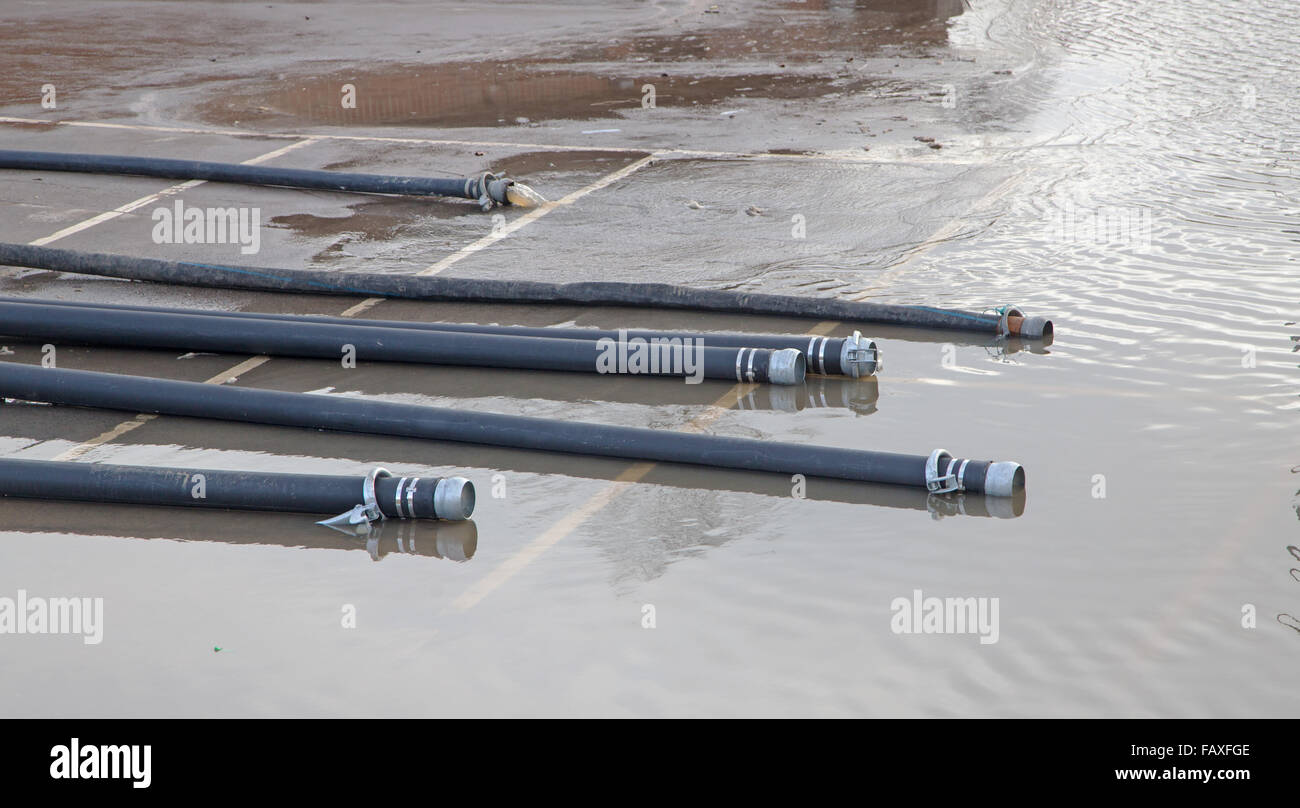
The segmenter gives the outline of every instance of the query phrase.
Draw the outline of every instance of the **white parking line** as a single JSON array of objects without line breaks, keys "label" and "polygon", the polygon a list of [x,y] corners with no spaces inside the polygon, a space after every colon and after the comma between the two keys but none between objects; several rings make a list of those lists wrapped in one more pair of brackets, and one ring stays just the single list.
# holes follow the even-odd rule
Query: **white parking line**
[{"label": "white parking line", "polygon": [[[43,246],[112,220],[164,198],[204,184],[206,180],[189,180],[148,195],[65,228],[47,236],[29,242],[29,246]],[[296,142],[242,162],[246,165],[255,165],[275,158],[313,142],[309,139]]]},{"label": "white parking line", "polygon": [[[167,188],[81,222],[29,243],[33,246],[42,246],[113,219],[170,195],[204,184],[205,180],[191,180]],[[110,442],[159,417],[151,414],[141,414],[123,422],[97,436],[68,449],[56,456],[54,460],[73,460],[102,445]],[[206,381],[210,384],[224,384],[268,361],[269,357],[260,356],[249,359]],[[242,162],[247,165],[255,165],[275,158],[313,142],[303,139]]]},{"label": "white parking line", "polygon": [[[546,551],[571,534],[635,483],[644,478],[658,464],[651,462],[637,462],[587,500],[568,513],[540,535],[501,562],[452,601],[451,608],[457,611],[465,611],[476,605],[528,566]],[[680,431],[701,432],[735,404],[743,396],[760,386],[752,383],[738,383],[711,405],[709,409],[681,427]]]},{"label": "white parking line", "polygon": [[[481,601],[578,528],[622,493],[633,483],[644,477],[656,464],[638,463],[565,516],[528,544],[508,557],[453,601],[452,608],[459,611],[467,610]],[[956,234],[965,219],[964,215],[941,226],[916,248],[906,260],[889,271],[891,276],[898,274],[919,257]],[[699,431],[737,401],[752,385],[738,384],[715,403],[711,411],[687,424],[683,429]],[[1005,180],[975,203],[967,212],[965,216],[984,210],[1012,189],[1023,176],[1021,171]],[[836,321],[822,321],[809,330],[808,334],[827,335],[843,323]],[[863,293],[858,299],[870,293]]]},{"label": "white parking line", "polygon": [[[554,202],[550,202],[519,217],[508,224],[421,271],[419,275],[434,275],[472,253],[477,252],[543,217],[552,210],[572,204],[583,197],[626,177],[653,161],[652,156],[640,159],[602,177]],[[54,459],[71,460],[83,456],[92,449],[110,442],[155,419],[156,415],[140,414],[92,438],[66,450]],[[246,360],[226,371],[207,380],[206,384],[226,384],[270,361],[270,356],[257,356]],[[314,141],[305,139],[244,162],[252,164],[272,159]],[[190,181],[136,201],[123,208],[135,209],[169,192],[174,193],[204,181]],[[341,316],[353,317],[372,308],[386,298],[370,298],[344,311]],[[82,223],[86,228],[115,217],[103,215]],[[48,243],[67,231],[78,232],[70,227],[39,242]]]},{"label": "white parking line", "polygon": [[[430,276],[438,274],[466,257],[491,245],[541,218],[557,208],[570,205],[587,195],[601,189],[630,175],[653,161],[656,155],[650,155],[602,177],[592,183],[569,194],[557,201],[545,203],[475,241],[417,273],[420,276]],[[365,312],[382,302],[385,298],[369,298],[346,310],[342,316],[353,317]]]},{"label": "white parking line", "polygon": [[520,142],[427,138],[369,135],[341,135],[325,133],[290,133],[247,130],[126,124],[91,121],[53,121],[5,116],[0,116],[0,124],[63,126],[195,135],[287,139],[301,139],[408,144],[415,145],[483,146],[528,150],[555,151],[595,151],[634,154],[645,154],[648,150],[660,157],[667,157],[799,161],[820,161],[837,163],[955,165],[984,164],[986,160],[935,156],[928,148],[919,158],[898,157],[898,150],[878,150],[874,153],[849,150],[804,154],[707,150],[674,148],[654,149],[618,146],[605,146],[595,142],[581,145],[567,145]]}]

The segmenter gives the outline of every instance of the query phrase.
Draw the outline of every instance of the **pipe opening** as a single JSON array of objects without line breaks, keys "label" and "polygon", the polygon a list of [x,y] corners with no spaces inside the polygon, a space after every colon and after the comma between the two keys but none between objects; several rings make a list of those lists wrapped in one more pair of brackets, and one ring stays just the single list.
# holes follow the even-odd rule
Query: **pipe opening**
[{"label": "pipe opening", "polygon": [[1002,497],[1012,496],[1025,489],[1025,473],[1023,467],[1018,463],[1007,461],[998,461],[990,464],[986,470],[983,485],[983,493],[989,496]]},{"label": "pipe opening", "polygon": [[[462,487],[460,497],[460,512],[464,513],[468,515],[473,513],[476,503],[476,495],[474,487],[468,484]],[[1023,469],[1020,474],[1022,487],[1023,485]]]},{"label": "pipe opening", "polygon": [[462,477],[442,478],[437,484],[434,491],[434,502],[435,512],[438,518],[452,520],[465,520],[471,517],[476,503],[475,489],[472,482]]}]

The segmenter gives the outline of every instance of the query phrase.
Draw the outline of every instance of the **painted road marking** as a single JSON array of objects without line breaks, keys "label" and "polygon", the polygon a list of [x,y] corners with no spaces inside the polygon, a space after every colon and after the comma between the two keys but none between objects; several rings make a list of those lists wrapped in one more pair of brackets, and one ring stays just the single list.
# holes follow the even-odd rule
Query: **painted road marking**
[{"label": "painted road marking", "polygon": [[[204,184],[206,180],[189,180],[148,195],[65,228],[47,236],[29,242],[29,246],[43,246],[112,220],[162,199]],[[254,165],[277,157],[312,142],[304,140],[283,147],[243,162],[246,165]]]},{"label": "painted road marking", "polygon": [[[203,184],[205,180],[191,180],[170,187],[63,229],[43,238],[30,242],[31,246],[41,246],[113,219],[157,200]],[[157,418],[157,415],[142,413],[97,436],[68,449],[56,456],[53,460],[66,461],[81,457],[93,449],[110,442]],[[204,382],[210,384],[223,384],[265,363],[270,358],[262,356],[243,361],[229,370]],[[247,165],[255,165],[275,158],[308,144],[313,141],[305,140],[281,147],[243,162]]]},{"label": "painted road marking", "polygon": [[[546,203],[513,220],[508,224],[471,243],[417,273],[418,276],[430,276],[438,274],[468,256],[478,252],[541,218],[555,209],[572,204],[586,195],[603,188],[630,175],[653,161],[656,156],[650,155],[602,177],[594,182],[565,196],[559,200]],[[369,298],[346,310],[342,316],[351,317],[366,312],[387,298]]]},{"label": "painted road marking", "polygon": [[[645,157],[607,175],[557,201],[536,209],[516,219],[507,226],[466,246],[456,253],[421,271],[418,275],[432,275],[537,220],[553,209],[571,204],[585,196],[628,176],[651,162],[654,157]],[[70,460],[75,459],[140,427],[158,417],[151,414],[140,414],[58,455],[55,460]],[[270,361],[270,356],[255,356],[203,382],[207,384],[226,384]],[[314,141],[305,139],[244,162],[250,164],[269,160]],[[131,203],[133,209],[156,199],[163,193],[173,193],[205,182],[200,180],[187,182]],[[371,298],[342,312],[343,317],[353,317],[382,302],[385,298]],[[89,227],[115,217],[103,218],[101,216],[82,224]],[[65,232],[61,231],[38,243],[48,243]]]},{"label": "painted road marking", "polygon": [[596,151],[645,155],[648,150],[661,157],[700,157],[725,159],[819,161],[836,163],[946,165],[985,165],[988,160],[930,156],[932,152],[914,159],[882,157],[880,151],[875,154],[846,150],[809,154],[775,154],[764,152],[746,152],[675,148],[653,149],[601,145],[594,143],[579,145],[568,145],[478,140],[465,140],[367,135],[346,135],[311,133],[262,132],[250,130],[164,126],[67,120],[59,121],[0,116],[0,124],[61,126],[111,129],[211,136],[248,137],[268,139],[305,139],[422,145],[485,146],[527,150],[558,151]]},{"label": "painted road marking", "polygon": [[[571,512],[533,541],[509,557],[453,601],[452,607],[459,611],[467,610],[478,603],[564,538],[571,534],[589,518],[606,506],[634,482],[644,477],[654,464],[639,463],[606,488]],[[962,219],[955,219],[937,230],[927,239],[901,264],[894,268],[894,272],[900,271],[920,255],[949,238],[960,226]],[[706,423],[710,423],[735,404],[747,388],[753,389],[754,385],[737,385],[715,403],[712,417],[696,419],[686,426],[699,432]],[[973,205],[966,215],[981,209],[1007,193],[1023,175],[1023,171],[1005,180]],[[807,332],[811,335],[825,336],[842,325],[841,321],[821,321]],[[632,480],[623,477],[643,468]]]},{"label": "painted road marking", "polygon": [[[535,539],[508,557],[456,598],[450,607],[457,611],[465,611],[473,607],[528,566],[546,551],[568,536],[634,484],[644,478],[657,464],[650,462],[637,462],[615,478],[612,482],[562,518]],[[735,385],[711,405],[710,409],[681,427],[681,431],[700,432],[736,404],[739,398],[760,386],[750,382]]]}]

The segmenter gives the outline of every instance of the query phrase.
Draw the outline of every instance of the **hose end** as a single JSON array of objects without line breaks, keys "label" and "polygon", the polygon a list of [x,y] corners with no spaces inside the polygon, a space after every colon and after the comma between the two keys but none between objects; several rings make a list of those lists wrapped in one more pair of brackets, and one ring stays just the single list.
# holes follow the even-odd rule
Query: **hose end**
[{"label": "hose end", "polygon": [[998,310],[1001,314],[997,327],[998,333],[1001,337],[1017,336],[1033,339],[1042,339],[1050,342],[1053,336],[1054,328],[1050,320],[1044,317],[1026,317],[1020,309],[1014,306],[1008,305]]},{"label": "hose end", "polygon": [[530,187],[521,183],[511,181],[505,190],[506,201],[513,206],[527,209],[539,207],[546,204],[547,200],[539,193]]},{"label": "hose end", "polygon": [[876,341],[862,337],[861,332],[855,331],[851,337],[845,339],[840,358],[840,366],[845,375],[855,378],[868,377],[874,375],[880,369],[879,350]]},{"label": "hose end", "polygon": [[1022,466],[1018,463],[1007,461],[998,461],[990,464],[986,472],[983,488],[983,493],[988,496],[1009,497],[1025,489],[1025,473]]},{"label": "hose end", "polygon": [[530,187],[487,171],[479,180],[479,195],[477,200],[481,208],[486,212],[499,205],[507,205],[525,208],[536,208],[546,203],[546,198]]},{"label": "hose end", "polygon": [[806,375],[806,360],[803,352],[797,349],[780,349],[772,351],[769,362],[768,379],[772,384],[793,385],[803,383]]},{"label": "hose end", "polygon": [[1037,339],[1052,340],[1054,329],[1052,322],[1044,317],[1026,317],[1021,321],[1017,334],[1022,337]]},{"label": "hose end", "polygon": [[462,477],[441,478],[435,487],[434,496],[434,510],[437,518],[458,521],[467,519],[472,515],[476,500],[475,490],[472,482]]}]

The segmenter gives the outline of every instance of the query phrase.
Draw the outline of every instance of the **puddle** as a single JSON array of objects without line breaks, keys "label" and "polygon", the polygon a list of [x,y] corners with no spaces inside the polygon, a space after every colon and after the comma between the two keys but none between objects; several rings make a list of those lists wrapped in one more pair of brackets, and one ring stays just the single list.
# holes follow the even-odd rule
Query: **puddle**
[{"label": "puddle", "polygon": [[[463,63],[432,66],[408,65],[367,72],[348,71],[273,85],[272,89],[222,95],[201,104],[197,113],[208,122],[224,125],[283,127],[299,122],[334,125],[400,125],[442,127],[483,127],[524,125],[552,120],[589,120],[609,118],[621,112],[641,109],[644,86],[653,83],[657,108],[708,106],[743,98],[788,99],[814,98],[836,92],[858,92],[878,83],[859,75],[830,76],[775,72],[703,77],[672,75],[632,68],[622,75],[598,75],[543,66],[523,67],[505,63]],[[340,90],[346,83],[356,87],[356,109],[344,109]]]}]

